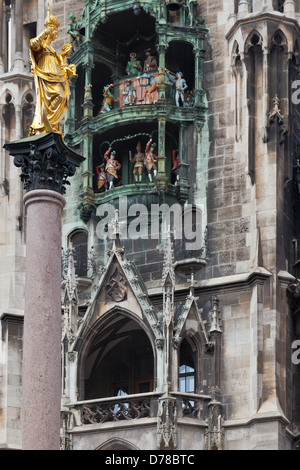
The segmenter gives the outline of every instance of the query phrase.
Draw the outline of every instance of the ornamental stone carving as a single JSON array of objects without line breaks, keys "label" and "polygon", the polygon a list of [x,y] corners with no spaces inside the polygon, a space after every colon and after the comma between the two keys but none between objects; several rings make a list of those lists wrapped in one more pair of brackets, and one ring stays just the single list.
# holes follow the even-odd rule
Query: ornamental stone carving
[{"label": "ornamental stone carving", "polygon": [[106,302],[121,302],[127,299],[127,283],[125,278],[118,268],[116,267],[108,282],[106,286]]}]

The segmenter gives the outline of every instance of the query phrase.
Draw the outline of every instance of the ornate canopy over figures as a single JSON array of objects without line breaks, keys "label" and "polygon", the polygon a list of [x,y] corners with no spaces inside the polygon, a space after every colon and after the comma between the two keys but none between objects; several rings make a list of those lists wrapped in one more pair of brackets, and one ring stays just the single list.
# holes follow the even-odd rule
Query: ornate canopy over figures
[{"label": "ornate canopy over figures", "polygon": [[70,93],[70,89],[69,85],[72,77],[77,77],[75,65],[67,65],[66,58],[71,54],[72,45],[65,45],[59,55],[50,44],[57,38],[57,31],[60,24],[56,17],[48,11],[48,15],[45,22],[45,30],[38,36],[30,41],[30,56],[32,69],[32,73],[34,77],[36,93],[36,107],[34,119],[30,129],[30,136],[38,134],[49,133],[54,132],[62,135],[60,124],[66,113],[68,108]]}]

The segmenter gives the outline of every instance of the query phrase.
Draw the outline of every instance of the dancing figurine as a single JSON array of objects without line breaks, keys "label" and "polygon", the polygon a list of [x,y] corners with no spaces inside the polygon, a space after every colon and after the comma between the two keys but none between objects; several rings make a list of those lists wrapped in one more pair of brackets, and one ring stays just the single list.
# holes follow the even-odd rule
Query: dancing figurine
[{"label": "dancing figurine", "polygon": [[137,152],[132,159],[130,154],[130,162],[134,164],[133,174],[135,179],[136,184],[137,182],[141,183],[145,156],[144,155],[141,151],[141,145],[140,141],[139,141],[136,148]]},{"label": "dancing figurine", "polygon": [[153,103],[153,100],[152,95],[157,89],[157,85],[155,77],[152,75],[150,75],[145,73],[138,78],[145,78],[148,80],[146,84],[142,84],[142,86],[146,87],[150,87],[144,92],[143,99],[139,101],[145,101],[146,96],[148,96],[149,102],[149,103]]},{"label": "dancing figurine", "polygon": [[126,83],[126,85],[123,90],[124,101],[123,102],[124,106],[131,106],[135,104],[136,93],[134,88],[131,83],[131,80],[127,80]]},{"label": "dancing figurine", "polygon": [[143,70],[145,72],[152,72],[156,70],[157,70],[158,66],[157,65],[157,61],[155,57],[153,56],[152,55],[151,50],[150,48],[145,50],[146,57]]},{"label": "dancing figurine", "polygon": [[131,54],[130,52],[130,62],[129,60],[126,67],[126,71],[127,75],[136,75],[142,71],[142,69],[141,62],[137,60],[135,51],[134,53],[133,51]]},{"label": "dancing figurine", "polygon": [[112,84],[108,84],[110,85],[106,85],[103,90],[103,95],[104,99],[103,101],[103,105],[101,109],[100,113],[103,113],[111,111],[113,107],[113,103],[118,101],[119,100],[115,98],[113,94],[113,89],[114,85]]},{"label": "dancing figurine", "polygon": [[188,87],[181,71],[176,74],[176,84],[175,82],[176,88],[176,92],[175,96],[176,106],[178,107],[180,106],[179,101],[181,98],[181,101],[184,108],[186,106],[184,93],[187,91]]},{"label": "dancing figurine", "polygon": [[98,191],[101,192],[102,192],[108,189],[108,184],[107,174],[105,170],[105,165],[104,163],[96,167],[97,177],[97,183]]},{"label": "dancing figurine", "polygon": [[116,152],[112,150],[111,146],[109,148],[105,154],[104,157],[107,163],[106,164],[105,170],[107,173],[107,179],[109,183],[109,189],[112,189],[119,178],[118,172],[121,168],[121,164],[115,159],[116,157]]},{"label": "dancing figurine", "polygon": [[152,181],[152,169],[154,177],[156,177],[157,171],[155,164],[157,161],[157,157],[154,153],[156,147],[156,143],[152,143],[152,137],[147,144],[145,151],[145,153],[144,164],[146,168],[148,173],[148,177],[151,183]]}]

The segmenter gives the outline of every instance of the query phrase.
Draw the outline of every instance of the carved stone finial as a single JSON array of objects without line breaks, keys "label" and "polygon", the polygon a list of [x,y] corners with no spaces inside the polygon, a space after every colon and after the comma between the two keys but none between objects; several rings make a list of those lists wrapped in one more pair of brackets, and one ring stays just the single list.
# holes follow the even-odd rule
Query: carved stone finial
[{"label": "carved stone finial", "polygon": [[159,399],[158,421],[157,424],[157,447],[164,450],[177,448],[177,416],[176,399],[167,396]]},{"label": "carved stone finial", "polygon": [[220,312],[219,307],[219,301],[216,295],[213,297],[212,304],[212,309],[210,313],[211,317],[211,324],[209,333],[211,334],[211,333],[215,332],[222,333],[221,322]]},{"label": "carved stone finial", "polygon": [[287,134],[286,120],[285,116],[281,113],[281,109],[279,108],[280,102],[280,100],[277,94],[276,94],[273,100],[273,109],[269,114],[268,112],[267,121],[267,127],[265,130],[264,136],[263,138],[264,142],[268,142],[268,137],[267,132],[272,122],[277,121],[278,125],[280,129],[280,139],[279,143],[281,144],[284,142],[286,134]]}]

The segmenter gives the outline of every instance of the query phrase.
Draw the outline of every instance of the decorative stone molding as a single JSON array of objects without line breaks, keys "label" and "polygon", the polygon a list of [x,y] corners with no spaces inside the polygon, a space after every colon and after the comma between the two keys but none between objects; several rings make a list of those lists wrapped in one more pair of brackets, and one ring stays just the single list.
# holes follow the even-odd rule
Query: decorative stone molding
[{"label": "decorative stone molding", "polygon": [[221,403],[213,401],[209,404],[209,416],[207,420],[208,428],[205,433],[205,450],[222,450],[223,446],[224,432],[222,426]]},{"label": "decorative stone molding", "polygon": [[127,283],[125,278],[122,274],[117,267],[116,267],[107,284],[105,288],[106,294],[106,302],[114,301],[115,302],[120,302],[126,299],[127,297]]},{"label": "decorative stone molding", "polygon": [[157,445],[158,449],[166,450],[167,449],[177,449],[177,416],[176,399],[167,396],[159,399],[158,419],[157,426]]},{"label": "decorative stone molding", "polygon": [[276,94],[273,100],[274,106],[273,105],[273,110],[268,114],[267,119],[267,126],[266,133],[263,140],[266,142],[268,141],[268,131],[272,123],[277,121],[277,123],[279,127],[280,139],[279,143],[282,144],[284,143],[286,135],[288,131],[286,125],[286,119],[281,112],[281,109],[279,108],[280,102],[280,100],[277,94]]}]

